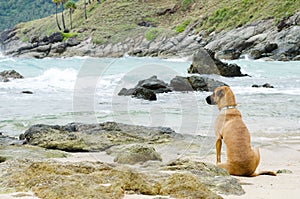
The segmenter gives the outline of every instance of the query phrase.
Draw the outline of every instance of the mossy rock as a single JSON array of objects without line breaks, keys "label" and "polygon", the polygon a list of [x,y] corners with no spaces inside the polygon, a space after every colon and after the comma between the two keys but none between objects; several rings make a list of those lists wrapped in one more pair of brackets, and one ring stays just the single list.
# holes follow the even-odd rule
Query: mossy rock
[{"label": "mossy rock", "polygon": [[137,144],[138,145],[133,145],[126,148],[123,151],[119,152],[114,160],[116,162],[122,164],[134,164],[144,162],[151,160],[156,161],[162,161],[161,155],[157,153],[154,147],[149,146],[145,146]]},{"label": "mossy rock", "polygon": [[222,198],[208,189],[208,188],[199,181],[198,178],[191,174],[187,173],[176,173],[172,175],[167,179],[165,181],[162,185],[161,194],[164,195],[169,195],[176,198],[195,198],[202,199],[206,198],[217,199]]}]

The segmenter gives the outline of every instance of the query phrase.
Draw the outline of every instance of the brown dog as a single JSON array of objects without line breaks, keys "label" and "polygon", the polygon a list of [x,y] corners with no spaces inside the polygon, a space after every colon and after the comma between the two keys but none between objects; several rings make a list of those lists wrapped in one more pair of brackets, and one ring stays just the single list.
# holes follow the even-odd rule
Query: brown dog
[{"label": "brown dog", "polygon": [[[241,114],[236,107],[237,105],[234,94],[231,89],[227,86],[223,86],[215,89],[212,95],[208,96],[206,99],[207,103],[211,105],[217,105],[220,112],[217,117],[215,124],[216,142],[216,162],[217,166],[226,169],[231,175],[246,176],[255,176],[264,174],[267,175],[277,175],[273,172],[269,171],[264,171],[257,174],[255,171],[258,165],[260,160],[260,156],[258,148],[252,149],[250,145],[250,135],[247,128],[242,119]],[[227,163],[221,163],[221,154],[222,138],[226,146],[227,159]]]}]

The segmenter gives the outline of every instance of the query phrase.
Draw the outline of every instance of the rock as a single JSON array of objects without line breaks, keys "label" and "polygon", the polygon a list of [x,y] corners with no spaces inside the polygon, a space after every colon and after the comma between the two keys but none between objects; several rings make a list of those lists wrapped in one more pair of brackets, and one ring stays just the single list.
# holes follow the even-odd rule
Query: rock
[{"label": "rock", "polygon": [[268,43],[264,48],[264,52],[266,53],[270,53],[278,48],[278,44],[274,43]]},{"label": "rock", "polygon": [[52,43],[62,42],[63,41],[63,37],[61,33],[60,32],[56,32],[52,34],[48,37],[49,42]]},{"label": "rock", "polygon": [[220,86],[226,86],[226,84],[222,82],[206,77],[199,76],[195,76],[185,77],[177,76],[171,80],[170,85],[175,91],[212,91],[216,88]]},{"label": "rock", "polygon": [[261,50],[257,49],[253,49],[251,50],[250,51],[250,57],[253,59],[258,59],[262,57],[263,52]]},{"label": "rock", "polygon": [[198,76],[192,76],[188,78],[189,81],[192,86],[193,89],[197,91],[212,91],[216,88],[220,86],[226,86],[226,84],[212,79],[210,78]]},{"label": "rock", "polygon": [[0,83],[1,81],[4,82],[8,82],[10,78],[11,79],[23,79],[24,77],[19,73],[14,70],[7,70],[0,72]]},{"label": "rock", "polygon": [[194,90],[191,85],[188,78],[187,77],[177,76],[171,80],[170,83],[170,87],[172,87],[174,91],[194,91]]},{"label": "rock", "polygon": [[0,163],[4,162],[8,159],[5,157],[0,156]]},{"label": "rock", "polygon": [[74,152],[97,151],[105,151],[113,146],[117,146],[125,144],[140,143],[145,143],[168,142],[174,139],[176,133],[172,130],[168,128],[151,128],[139,126],[128,125],[112,122],[105,122],[107,123],[93,124],[89,124],[71,123],[63,126],[53,125],[55,126],[47,125],[33,125],[24,133],[25,143],[38,146],[49,149],[56,149],[66,151]]},{"label": "rock", "polygon": [[154,91],[146,88],[140,87],[136,87],[138,88],[135,88],[132,94],[132,96],[139,99],[143,99],[151,101],[156,101],[157,99],[156,95]]},{"label": "rock", "polygon": [[20,93],[25,94],[33,94],[33,92],[31,91],[23,91]]},{"label": "rock", "polygon": [[293,60],[294,61],[300,61],[300,55],[298,55],[294,57]]},{"label": "rock", "polygon": [[290,170],[286,169],[283,169],[279,170],[275,173],[280,174],[290,174],[294,173]]},{"label": "rock", "polygon": [[[213,167],[200,162],[185,161],[177,161],[171,166],[178,165],[178,170],[172,171],[149,169],[140,171],[137,166],[133,169],[128,167],[100,162],[56,162],[49,160],[35,161],[27,159],[16,161],[6,161],[0,164],[0,175],[1,179],[0,184],[2,191],[14,190],[25,191],[32,190],[38,198],[69,198],[71,193],[73,198],[84,198],[88,199],[101,198],[123,198],[125,193],[148,195],[153,197],[157,196],[177,198],[223,198],[217,195],[221,190],[219,184],[209,186],[201,181],[209,178],[219,182],[223,179],[233,178],[227,174],[215,176],[210,171]],[[235,189],[236,184],[232,184],[228,181],[228,187]],[[197,171],[203,172],[201,177]],[[223,194],[233,193],[231,189],[230,191]]]},{"label": "rock", "polygon": [[127,96],[131,95],[132,96],[138,98],[152,101],[157,100],[156,95],[158,93],[163,93],[170,92],[173,90],[168,86],[169,85],[161,80],[157,79],[157,76],[153,76],[149,78],[144,80],[139,81],[137,85],[133,88],[129,89],[124,88],[117,94],[120,96],[124,95]]},{"label": "rock", "polygon": [[2,33],[1,31],[0,38],[0,43],[5,43],[12,38],[17,34],[16,29],[17,28],[11,28],[13,29],[8,29],[3,31]]},{"label": "rock", "polygon": [[165,180],[166,181],[162,184],[161,193],[163,195],[170,195],[171,197],[178,198],[207,198],[215,199],[219,199],[223,198],[219,196],[211,191],[200,182],[194,175],[190,174],[179,173],[175,173]]},{"label": "rock", "polygon": [[220,73],[214,62],[214,60],[206,50],[202,48],[201,48],[193,54],[192,64],[188,70],[188,73],[192,73],[207,74],[220,74]]},{"label": "rock", "polygon": [[64,51],[65,53],[65,51],[67,47],[66,43],[55,43],[57,44],[53,44],[51,49],[50,53],[58,54],[62,54]]},{"label": "rock", "polygon": [[117,154],[114,160],[116,162],[122,164],[131,164],[142,163],[150,160],[157,161],[162,161],[162,160],[161,156],[157,153],[154,147],[147,146],[136,144],[138,145],[134,145],[127,147]]},{"label": "rock", "polygon": [[29,40],[30,43],[38,43],[39,41],[39,36],[35,35],[33,36],[31,36]]},{"label": "rock", "polygon": [[144,80],[139,81],[136,87],[141,87],[152,90],[153,91],[156,93],[163,93],[172,91],[168,88],[168,84],[164,82],[161,80],[157,79],[157,76],[153,76],[149,78]]},{"label": "rock", "polygon": [[216,59],[234,60],[239,58],[241,55],[241,51],[233,49],[230,49],[226,50],[218,51],[215,55]]},{"label": "rock", "polygon": [[128,96],[133,95],[133,94],[135,90],[134,88],[129,89],[123,88],[119,91],[118,95],[121,96]]},{"label": "rock", "polygon": [[66,42],[67,46],[70,47],[76,46],[80,44],[80,43],[75,37],[71,37],[67,39]]},{"label": "rock", "polygon": [[216,193],[224,194],[228,195],[229,194],[241,195],[245,193],[241,186],[238,182],[238,180],[229,175],[227,171],[216,166],[212,164],[208,163],[194,161],[187,159],[178,159],[171,162],[161,169],[165,170],[169,170],[179,172],[179,171],[184,172],[189,172],[195,175],[198,179],[203,185]]},{"label": "rock", "polygon": [[261,87],[266,88],[273,88],[275,87],[269,84],[270,83],[266,83],[262,85],[258,85],[256,84],[252,85],[252,87],[257,88]]},{"label": "rock", "polygon": [[209,50],[201,49],[193,55],[193,59],[192,64],[188,70],[188,73],[210,74],[218,74],[226,77],[245,76],[247,76],[241,73],[241,69],[238,65],[225,63],[215,58],[215,54],[211,51]]}]

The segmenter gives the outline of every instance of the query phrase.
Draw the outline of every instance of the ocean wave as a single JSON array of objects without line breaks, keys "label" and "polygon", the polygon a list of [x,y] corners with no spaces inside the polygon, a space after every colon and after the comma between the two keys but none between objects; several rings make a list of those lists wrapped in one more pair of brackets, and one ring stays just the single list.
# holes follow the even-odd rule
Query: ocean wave
[{"label": "ocean wave", "polygon": [[9,82],[1,83],[0,82],[1,87],[7,90],[13,90],[11,89],[20,90],[28,89],[37,91],[42,90],[53,90],[51,91],[58,89],[73,89],[77,74],[78,71],[74,69],[66,69],[50,68],[42,73],[41,75],[34,77],[13,80]]}]

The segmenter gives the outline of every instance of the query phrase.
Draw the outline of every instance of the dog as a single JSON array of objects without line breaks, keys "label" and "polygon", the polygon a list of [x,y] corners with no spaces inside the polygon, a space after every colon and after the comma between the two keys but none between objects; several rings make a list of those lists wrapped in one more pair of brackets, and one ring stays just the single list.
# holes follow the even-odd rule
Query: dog
[{"label": "dog", "polygon": [[[215,88],[213,94],[206,98],[206,102],[211,105],[218,105],[219,113],[216,119],[215,123],[216,145],[216,164],[217,166],[226,170],[232,175],[241,176],[247,176],[252,177],[260,175],[271,175],[276,176],[276,173],[269,171],[263,171],[255,174],[256,169],[259,164],[260,160],[260,156],[259,149],[257,148],[252,149],[250,145],[250,135],[248,130],[242,119],[241,113],[237,108],[237,104],[233,93],[229,86],[222,86]],[[221,163],[221,156],[222,138],[226,146],[227,159],[226,163]]]}]

